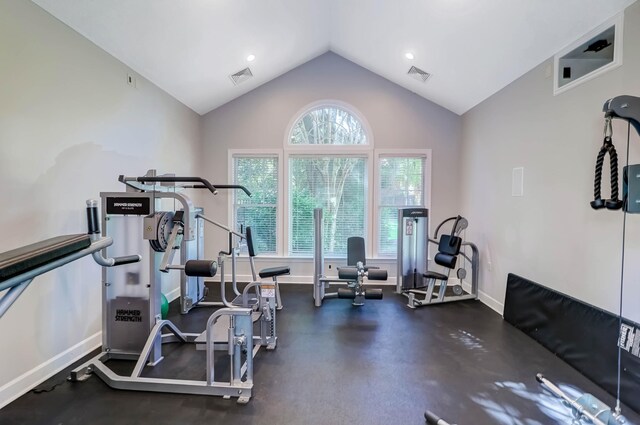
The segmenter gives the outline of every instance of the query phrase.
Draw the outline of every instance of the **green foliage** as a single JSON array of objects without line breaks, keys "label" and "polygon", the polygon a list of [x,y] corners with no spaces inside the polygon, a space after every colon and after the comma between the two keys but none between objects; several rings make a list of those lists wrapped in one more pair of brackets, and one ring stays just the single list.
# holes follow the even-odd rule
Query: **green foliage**
[{"label": "green foliage", "polygon": [[337,107],[329,106],[325,106],[313,110],[309,112],[296,122],[292,130],[290,144],[306,144],[314,145],[318,144],[339,145],[358,145],[367,143],[366,134],[359,120],[346,110]]}]

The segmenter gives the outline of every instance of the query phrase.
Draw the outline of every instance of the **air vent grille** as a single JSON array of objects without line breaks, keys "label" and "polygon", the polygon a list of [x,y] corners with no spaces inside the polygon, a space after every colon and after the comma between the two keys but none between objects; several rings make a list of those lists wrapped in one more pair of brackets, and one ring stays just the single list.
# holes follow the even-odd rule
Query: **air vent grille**
[{"label": "air vent grille", "polygon": [[231,79],[234,85],[238,85],[253,77],[252,71],[248,67],[246,68],[241,70],[231,75],[230,76]]},{"label": "air vent grille", "polygon": [[431,74],[414,66],[411,66],[407,73],[409,76],[421,82],[426,82],[431,75]]}]

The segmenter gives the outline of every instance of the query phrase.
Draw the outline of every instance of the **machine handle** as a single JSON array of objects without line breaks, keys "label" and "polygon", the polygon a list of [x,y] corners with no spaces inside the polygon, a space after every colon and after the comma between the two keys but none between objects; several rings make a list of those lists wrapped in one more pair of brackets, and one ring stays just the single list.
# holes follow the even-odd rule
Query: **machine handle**
[{"label": "machine handle", "polygon": [[216,184],[215,187],[219,189],[238,189],[244,191],[246,195],[250,197],[252,196],[250,191],[244,186],[240,185],[220,185]]},{"label": "machine handle", "polygon": [[143,183],[165,182],[174,183],[185,182],[189,183],[193,183],[197,182],[203,184],[198,188],[207,188],[213,195],[217,194],[217,189],[207,180],[200,177],[186,177],[164,176],[157,176],[153,177],[149,176],[135,177],[134,180]]},{"label": "machine handle", "polygon": [[133,255],[118,257],[114,257],[113,260],[113,266],[117,266],[134,263],[139,262],[141,259],[140,255],[135,254],[137,255]]}]

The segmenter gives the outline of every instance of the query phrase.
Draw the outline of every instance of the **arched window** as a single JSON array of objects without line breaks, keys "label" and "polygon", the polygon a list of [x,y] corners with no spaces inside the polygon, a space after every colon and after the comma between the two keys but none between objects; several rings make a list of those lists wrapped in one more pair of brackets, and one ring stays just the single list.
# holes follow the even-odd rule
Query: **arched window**
[{"label": "arched window", "polygon": [[314,247],[313,208],[322,208],[324,220],[323,243],[325,258],[345,257],[348,237],[361,236],[366,239],[367,252],[370,258],[383,257],[392,258],[396,256],[398,225],[397,212],[400,207],[429,207],[431,158],[429,149],[407,149],[404,140],[387,140],[388,149],[374,149],[374,136],[364,115],[351,106],[340,101],[328,100],[308,105],[293,116],[282,135],[283,149],[241,149],[231,151],[231,178],[234,183],[248,186],[253,194],[251,198],[238,191],[234,191],[232,223],[252,226],[260,252],[293,257],[312,257]]},{"label": "arched window", "polygon": [[295,120],[288,136],[288,145],[295,148],[288,157],[288,214],[289,233],[288,250],[290,255],[299,256],[308,256],[313,254],[313,208],[320,208],[324,209],[324,250],[327,255],[345,256],[347,237],[358,236],[366,237],[367,219],[366,211],[367,199],[367,170],[368,152],[363,151],[362,147],[370,147],[368,135],[361,119],[344,107],[329,103],[313,105]]},{"label": "arched window", "polygon": [[343,108],[331,105],[324,105],[313,109],[301,116],[294,124],[291,131],[289,141],[290,145],[364,145],[368,144],[367,134],[360,120],[355,115]]}]

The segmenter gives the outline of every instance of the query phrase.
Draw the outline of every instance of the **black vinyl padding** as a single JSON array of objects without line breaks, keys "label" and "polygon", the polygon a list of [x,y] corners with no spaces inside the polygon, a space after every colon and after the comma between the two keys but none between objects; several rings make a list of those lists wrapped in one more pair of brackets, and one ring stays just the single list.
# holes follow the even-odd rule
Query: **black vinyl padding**
[{"label": "black vinyl padding", "polygon": [[339,300],[340,299],[355,299],[356,294],[354,290],[349,288],[338,288],[337,292]]},{"label": "black vinyl padding", "polygon": [[256,255],[253,243],[252,232],[251,227],[247,226],[249,227],[246,227],[246,231],[245,235],[247,246],[248,252],[250,257],[254,257]]},{"label": "black vinyl padding", "polygon": [[367,273],[367,276],[368,280],[377,280],[386,281],[388,277],[388,275],[387,270],[369,269]]},{"label": "black vinyl padding", "polygon": [[434,279],[446,281],[448,280],[448,276],[437,272],[431,271],[429,271],[425,273],[424,272],[423,276],[428,279]]},{"label": "black vinyl padding", "polygon": [[376,288],[367,288],[364,292],[365,299],[383,299],[383,293],[382,289]]},{"label": "black vinyl padding", "polygon": [[458,256],[454,255],[447,254],[440,252],[435,255],[434,260],[437,264],[448,268],[451,269],[455,268],[457,261],[457,257]]},{"label": "black vinyl padding", "polygon": [[439,252],[445,254],[456,256],[460,253],[461,246],[462,240],[460,237],[448,235],[442,235],[439,240],[438,249]]},{"label": "black vinyl padding", "polygon": [[340,279],[357,280],[358,276],[358,270],[354,267],[342,267],[338,269],[338,278]]},{"label": "black vinyl padding", "polygon": [[185,273],[187,276],[202,277],[212,277],[216,275],[217,269],[217,262],[212,260],[190,260],[185,263]]},{"label": "black vinyl padding", "polygon": [[55,260],[86,248],[91,245],[91,240],[89,236],[84,234],[69,235],[59,236],[25,246],[9,251],[0,254],[0,282],[34,269]]},{"label": "black vinyl padding", "polygon": [[349,237],[347,240],[347,266],[356,266],[358,262],[362,262],[364,266],[366,263],[365,242],[363,237]]},{"label": "black vinyl padding", "polygon": [[[595,383],[615,397],[617,390],[618,343],[620,336],[620,320],[618,316],[522,277],[509,273],[508,277],[504,307],[504,320],[524,332]],[[640,325],[623,317],[623,326],[633,330],[635,335],[632,348],[620,350],[621,373],[620,389],[621,401],[637,412],[640,412],[640,350],[635,339],[640,335]]]},{"label": "black vinyl padding", "polygon": [[[261,270],[260,269],[259,276],[262,278],[266,278],[279,276],[284,275],[289,275],[290,273],[290,267],[288,266],[279,266],[277,267],[266,268]],[[248,227],[247,230],[249,229]]]}]

